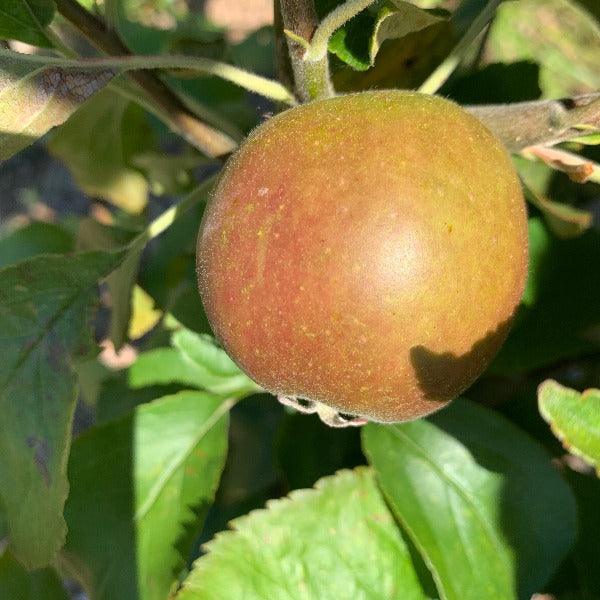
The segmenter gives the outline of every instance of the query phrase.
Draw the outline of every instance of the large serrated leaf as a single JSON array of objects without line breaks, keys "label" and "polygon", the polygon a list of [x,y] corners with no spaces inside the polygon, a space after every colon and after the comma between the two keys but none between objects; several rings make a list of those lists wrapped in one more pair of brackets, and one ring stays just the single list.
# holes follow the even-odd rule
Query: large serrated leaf
[{"label": "large serrated leaf", "polygon": [[52,46],[45,32],[45,28],[51,22],[55,12],[55,6],[53,0],[4,0],[0,6],[0,39],[18,40],[39,46]]},{"label": "large serrated leaf", "polygon": [[86,100],[110,81],[115,75],[114,71],[107,69],[84,70],[75,68],[63,68],[53,64],[46,64],[42,61],[27,59],[28,55],[23,55],[0,48],[0,160],[6,159],[32,143],[52,128],[63,123]]},{"label": "large serrated leaf", "polygon": [[0,597],[4,600],[68,600],[68,596],[56,572],[50,568],[29,572],[12,557],[7,551],[0,558]]},{"label": "large serrated leaf", "polygon": [[129,380],[132,387],[178,383],[207,390],[213,393],[238,397],[263,390],[237,367],[221,347],[216,345],[214,338],[205,334],[198,334],[182,327],[173,333],[172,340],[173,348],[158,348],[141,354],[129,370]]},{"label": "large serrated leaf", "polygon": [[581,393],[563,386],[552,380],[547,380],[540,385],[538,391],[538,404],[541,415],[548,423],[556,435],[568,451],[582,458],[596,469],[600,475],[600,389],[589,389]]},{"label": "large serrated leaf", "polygon": [[458,399],[452,406],[427,420],[391,426],[369,425],[363,430],[364,448],[393,511],[405,527],[431,569],[441,595],[446,600],[478,600],[482,598],[527,598],[545,583],[568,551],[575,537],[575,506],[573,497],[568,487],[551,465],[550,458],[540,446],[503,418],[490,411]]},{"label": "large serrated leaf", "polygon": [[355,471],[344,471],[318,482],[315,489],[292,492],[290,498],[268,502],[266,510],[256,511],[231,523],[235,531],[220,534],[207,546],[208,554],[197,560],[176,600],[286,600],[293,598],[299,600],[350,598],[354,600],[380,600],[384,598],[423,599],[424,594],[416,576],[407,545],[380,495],[370,469],[359,469]]},{"label": "large serrated leaf", "polygon": [[193,537],[198,530],[213,499],[226,456],[228,412],[233,402],[201,392],[184,391],[140,406],[126,418],[108,423],[88,432],[74,442],[69,467],[71,491],[65,510],[69,531],[63,557],[67,565],[79,577],[94,600],[114,600],[121,597],[130,600],[166,600],[186,557]]},{"label": "large serrated leaf", "polygon": [[120,254],[94,252],[70,256],[39,256],[0,270],[0,348],[3,358],[0,362],[0,410],[4,424],[0,431],[0,497],[7,518],[11,547],[16,557],[32,569],[49,564],[62,544],[66,532],[62,511],[67,492],[66,466],[70,442],[71,425],[76,396],[76,376],[72,367],[72,357],[87,355],[94,347],[90,326],[90,315],[96,300],[96,282],[116,267],[122,258]]}]

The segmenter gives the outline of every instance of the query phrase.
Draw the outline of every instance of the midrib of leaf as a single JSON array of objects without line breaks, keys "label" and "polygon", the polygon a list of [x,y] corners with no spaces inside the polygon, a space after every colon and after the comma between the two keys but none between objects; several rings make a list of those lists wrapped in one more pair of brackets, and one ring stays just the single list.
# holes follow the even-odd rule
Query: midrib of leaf
[{"label": "midrib of leaf", "polygon": [[8,20],[12,21],[26,28],[30,28],[30,23],[23,21],[6,12],[0,8],[0,14],[2,14]]},{"label": "midrib of leaf", "polygon": [[499,555],[503,557],[504,568],[509,574],[511,570],[510,564],[507,558],[504,554],[502,545],[494,534],[494,529],[492,524],[488,522],[477,506],[454,478],[441,468],[437,464],[430,456],[420,445],[404,432],[401,431],[396,428],[392,428],[392,434],[399,439],[403,439],[409,443],[433,468],[435,472],[453,488],[471,508],[476,516],[483,526],[485,533],[496,549]]},{"label": "midrib of leaf", "polygon": [[188,352],[178,347],[176,348],[181,352],[183,360],[200,371],[203,371],[207,374],[216,378],[230,378],[239,377],[240,373],[236,370],[226,371],[217,370],[215,367],[210,365],[210,363],[200,362],[190,355]]},{"label": "midrib of leaf", "polygon": [[35,338],[34,343],[29,346],[20,356],[12,370],[3,383],[2,388],[0,388],[0,394],[5,393],[13,379],[35,349],[36,351],[42,341],[52,330],[65,313],[69,310],[82,292],[87,292],[92,286],[77,288],[76,292],[67,299],[67,300],[46,323],[44,323],[40,330],[39,335]]},{"label": "midrib of leaf", "polygon": [[[56,326],[58,322],[68,311],[77,300],[80,295],[89,291],[98,282],[96,280],[84,286],[76,288],[75,290],[46,322],[41,326],[39,334],[34,341],[21,355],[10,372],[2,383],[0,390],[0,394],[4,394],[8,388],[13,379],[32,353],[37,349],[43,340],[52,330]],[[121,258],[109,272],[113,270],[122,262]],[[101,275],[98,279],[102,279]],[[61,288],[53,288],[56,290]]]},{"label": "midrib of leaf", "polygon": [[42,34],[48,39],[46,34],[45,32],[45,28],[38,19],[31,7],[29,1],[27,0],[21,0],[24,5]]},{"label": "midrib of leaf", "polygon": [[[26,8],[32,18],[33,21],[37,26],[40,32],[48,41],[48,38],[45,32],[45,27],[41,23],[37,17],[29,4],[28,0],[21,0],[21,2]],[[22,24],[25,28],[29,28],[29,24],[18,20],[13,17],[4,11],[0,10],[6,16],[16,22]]]},{"label": "midrib of leaf", "polygon": [[224,400],[198,430],[197,434],[192,439],[189,444],[187,449],[178,454],[164,470],[156,480],[149,492],[145,501],[136,512],[133,520],[138,521],[142,520],[151,508],[163,489],[173,476],[178,469],[189,456],[193,450],[216,423],[225,414],[234,406],[238,399],[236,398],[229,398]]}]

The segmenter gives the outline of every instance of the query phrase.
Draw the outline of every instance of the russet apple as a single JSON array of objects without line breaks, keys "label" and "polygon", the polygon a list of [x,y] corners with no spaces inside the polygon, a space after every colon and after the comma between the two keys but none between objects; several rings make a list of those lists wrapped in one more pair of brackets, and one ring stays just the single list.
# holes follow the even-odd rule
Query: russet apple
[{"label": "russet apple", "polygon": [[[526,211],[518,177],[503,146],[483,125],[456,104],[438,97],[402,91],[372,91],[313,102],[282,112],[257,128],[229,161],[205,213],[198,242],[197,260],[200,292],[214,333],[235,362],[263,388],[306,410],[318,410],[333,425],[362,423],[364,419],[385,422],[412,420],[439,409],[467,388],[486,368],[504,340],[523,291],[527,269],[527,232]],[[354,421],[343,413],[360,417]]]}]

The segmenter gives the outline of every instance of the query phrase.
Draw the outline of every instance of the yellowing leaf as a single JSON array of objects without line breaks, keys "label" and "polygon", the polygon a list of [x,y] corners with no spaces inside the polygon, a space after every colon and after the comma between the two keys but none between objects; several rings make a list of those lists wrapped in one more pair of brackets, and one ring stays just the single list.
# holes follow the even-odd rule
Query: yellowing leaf
[{"label": "yellowing leaf", "polygon": [[63,123],[72,114],[91,96],[105,85],[114,77],[115,73],[112,69],[98,69],[90,71],[73,67],[63,68],[55,65],[21,59],[23,55],[0,48],[0,160],[6,159],[30,144],[52,128]]},{"label": "yellowing leaf", "polygon": [[151,296],[144,291],[139,285],[134,285],[132,292],[132,298],[131,303],[132,309],[132,313],[129,325],[128,334],[130,339],[138,339],[153,329],[160,319],[163,312],[155,308],[155,303]]}]

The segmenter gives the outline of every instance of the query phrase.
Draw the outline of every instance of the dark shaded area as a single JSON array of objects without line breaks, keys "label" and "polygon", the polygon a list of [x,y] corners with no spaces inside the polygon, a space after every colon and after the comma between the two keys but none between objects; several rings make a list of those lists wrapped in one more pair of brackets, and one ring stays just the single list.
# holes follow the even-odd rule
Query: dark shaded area
[{"label": "dark shaded area", "polygon": [[458,356],[452,353],[436,353],[423,346],[416,346],[410,349],[410,359],[421,390],[427,399],[437,401],[444,401],[456,397],[470,385],[485,369],[502,344],[508,334],[512,320],[508,319],[498,325],[496,329],[474,344],[469,352]]},{"label": "dark shaded area", "polygon": [[527,61],[519,61],[512,63],[494,63],[466,75],[457,77],[442,88],[441,94],[449,97],[461,104],[495,104],[526,101],[540,98],[541,90],[538,82],[540,69],[538,64]]},{"label": "dark shaded area", "polygon": [[82,215],[87,214],[89,207],[89,199],[77,187],[70,174],[64,164],[52,158],[43,145],[38,143],[20,152],[6,161],[0,161],[0,224],[13,213],[23,211],[32,199],[38,198],[51,208],[62,214],[73,214]]},{"label": "dark shaded area", "polygon": [[510,335],[490,368],[491,373],[515,376],[526,371],[546,367],[568,358],[575,358],[591,352],[597,352],[600,347],[600,341],[594,331],[600,322],[600,269],[596,267],[600,262],[600,231],[592,229],[580,237],[569,240],[561,240],[546,232],[536,244],[538,248],[537,264],[530,274],[530,282],[535,290],[535,299],[529,306],[521,306]]},{"label": "dark shaded area", "polygon": [[283,420],[277,436],[276,453],[276,460],[282,476],[288,490],[312,487],[318,479],[330,475],[343,468],[351,468],[366,463],[360,445],[360,429],[354,427],[335,429],[325,426],[316,415],[288,414]]},{"label": "dark shaded area", "polygon": [[285,488],[278,473],[274,458],[277,433],[284,417],[284,409],[272,396],[265,394],[258,394],[245,399],[230,411],[229,446],[227,460],[215,501],[208,513],[201,535],[196,541],[190,556],[190,563],[203,552],[201,546],[213,538],[216,533],[228,529],[228,525],[231,520],[247,514],[250,510],[263,508],[268,499],[279,497],[285,494]]}]

